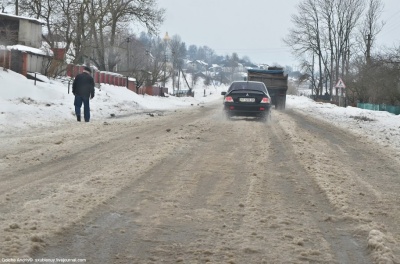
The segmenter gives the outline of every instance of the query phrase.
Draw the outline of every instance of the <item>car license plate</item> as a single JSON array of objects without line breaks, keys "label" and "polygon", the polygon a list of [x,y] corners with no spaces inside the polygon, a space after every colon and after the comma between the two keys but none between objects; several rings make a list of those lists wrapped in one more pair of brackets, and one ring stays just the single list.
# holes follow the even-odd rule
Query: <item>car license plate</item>
[{"label": "car license plate", "polygon": [[255,102],[255,98],[239,98],[239,101],[242,102]]}]

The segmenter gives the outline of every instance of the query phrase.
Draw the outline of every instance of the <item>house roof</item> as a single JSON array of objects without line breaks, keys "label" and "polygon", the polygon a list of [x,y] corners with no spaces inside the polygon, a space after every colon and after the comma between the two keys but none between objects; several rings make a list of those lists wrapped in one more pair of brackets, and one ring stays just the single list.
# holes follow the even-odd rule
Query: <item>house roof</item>
[{"label": "house roof", "polygon": [[0,18],[5,18],[17,20],[27,20],[33,23],[40,24],[42,25],[45,24],[44,22],[38,19],[31,18],[20,16],[13,15],[4,13],[0,13]]},{"label": "house roof", "polygon": [[205,66],[207,66],[209,65],[205,62],[201,60],[196,60],[197,63]]},{"label": "house roof", "polygon": [[53,52],[54,51],[49,50],[45,51],[45,50],[35,48],[17,44],[19,45],[15,45],[4,47],[5,46],[0,46],[0,49],[14,50],[18,50],[29,53],[39,55],[46,56],[50,56],[50,57],[54,55]]}]

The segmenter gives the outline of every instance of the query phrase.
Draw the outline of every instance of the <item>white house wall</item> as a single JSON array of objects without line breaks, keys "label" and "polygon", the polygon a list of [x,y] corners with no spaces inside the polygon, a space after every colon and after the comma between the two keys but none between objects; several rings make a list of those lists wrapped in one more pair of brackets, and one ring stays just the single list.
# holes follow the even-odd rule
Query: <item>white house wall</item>
[{"label": "white house wall", "polygon": [[40,48],[42,44],[42,28],[40,24],[32,23],[31,21],[27,20],[22,20],[22,19],[18,22],[20,23],[19,28],[19,43],[28,46],[35,48]]}]

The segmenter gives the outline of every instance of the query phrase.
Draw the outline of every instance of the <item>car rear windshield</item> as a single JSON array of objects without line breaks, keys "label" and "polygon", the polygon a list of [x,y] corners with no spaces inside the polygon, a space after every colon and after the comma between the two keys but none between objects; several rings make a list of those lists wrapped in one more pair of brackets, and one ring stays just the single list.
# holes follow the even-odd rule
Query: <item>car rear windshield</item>
[{"label": "car rear windshield", "polygon": [[263,83],[249,82],[234,82],[236,83],[232,83],[228,90],[228,92],[232,91],[233,90],[244,90],[242,89],[255,90],[264,92],[268,92],[267,91],[264,84]]}]

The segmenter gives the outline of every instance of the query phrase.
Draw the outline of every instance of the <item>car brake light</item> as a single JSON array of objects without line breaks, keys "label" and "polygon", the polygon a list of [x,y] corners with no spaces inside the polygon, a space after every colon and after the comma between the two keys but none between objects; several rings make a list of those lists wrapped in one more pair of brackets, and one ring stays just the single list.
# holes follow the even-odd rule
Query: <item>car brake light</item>
[{"label": "car brake light", "polygon": [[263,98],[262,99],[260,103],[269,103],[269,98],[265,97]]},{"label": "car brake light", "polygon": [[231,96],[227,96],[226,98],[225,96],[225,102],[234,102],[232,97]]}]

